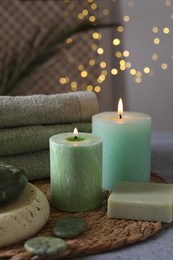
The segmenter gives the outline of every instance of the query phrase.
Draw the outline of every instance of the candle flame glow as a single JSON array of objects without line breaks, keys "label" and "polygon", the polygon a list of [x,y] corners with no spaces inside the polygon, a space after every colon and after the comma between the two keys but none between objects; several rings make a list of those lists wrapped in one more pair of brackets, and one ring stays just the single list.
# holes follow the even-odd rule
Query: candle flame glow
[{"label": "candle flame glow", "polygon": [[78,132],[77,128],[74,128],[73,134],[75,138],[76,137],[78,136]]},{"label": "candle flame glow", "polygon": [[120,97],[118,104],[118,113],[120,120],[122,118],[123,114],[123,103],[121,98]]}]

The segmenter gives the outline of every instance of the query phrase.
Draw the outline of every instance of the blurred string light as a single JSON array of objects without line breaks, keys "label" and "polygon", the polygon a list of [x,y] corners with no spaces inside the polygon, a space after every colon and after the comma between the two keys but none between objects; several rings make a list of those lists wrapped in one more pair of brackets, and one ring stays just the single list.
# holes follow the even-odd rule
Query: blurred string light
[{"label": "blurred string light", "polygon": [[127,15],[125,16],[123,17],[125,18],[123,18],[125,22],[129,22],[130,21],[130,17]]},{"label": "blurred string light", "polygon": [[[133,78],[135,83],[138,84],[142,83],[144,76],[152,77],[155,73],[152,68],[152,62],[160,62],[160,69],[163,71],[167,70],[168,66],[168,62],[161,62],[159,59],[159,49],[158,47],[164,43],[164,37],[166,37],[172,33],[170,27],[165,25],[161,28],[156,24],[151,26],[149,33],[153,32],[153,45],[152,47],[156,49],[151,55],[149,62],[140,70],[134,67],[131,59],[133,58],[129,50],[123,49],[123,45],[121,41],[121,34],[124,32],[125,28],[123,25],[118,26],[115,30],[115,35],[112,41],[112,45],[115,50],[113,54],[115,60],[115,64],[113,68],[110,68],[106,59],[103,54],[106,53],[100,42],[102,38],[104,42],[104,34],[103,34],[96,30],[91,32],[91,37],[92,39],[90,47],[91,52],[87,64],[82,64],[82,62],[76,65],[76,69],[79,73],[79,77],[84,80],[88,79],[90,74],[93,70],[98,71],[98,75],[95,79],[95,82],[90,83],[88,85],[84,83],[79,85],[76,79],[63,76],[59,79],[60,84],[70,84],[71,90],[76,91],[81,88],[85,89],[89,91],[94,91],[97,93],[101,91],[102,84],[106,79],[110,75],[116,76],[124,71],[128,71],[129,75]],[[99,5],[99,1],[95,0],[86,0],[88,7],[83,9],[78,13],[76,18],[79,20],[87,19],[91,22],[96,22],[98,15],[97,10],[99,9],[99,13],[102,17],[105,16],[109,16],[110,10],[107,8],[100,9]],[[67,5],[67,11],[63,14],[69,17],[71,11],[75,8],[74,4],[72,0],[63,0]],[[129,23],[132,17],[127,13],[122,18],[122,23]],[[169,0],[163,0],[163,7],[168,8],[173,5],[173,1]],[[134,0],[128,0],[127,3],[129,10],[134,7]],[[68,44],[72,44],[74,39],[69,38],[66,42]],[[169,16],[170,22],[173,22],[173,11]],[[74,58],[70,57],[69,56],[68,61],[72,63],[74,62]],[[173,51],[170,58],[173,62]],[[110,0],[115,4],[118,0]]]},{"label": "blurred string light", "polygon": [[172,3],[171,0],[165,0],[165,6],[171,6]]},{"label": "blurred string light", "polygon": [[[123,46],[122,46],[120,41],[119,41],[115,38],[113,41],[113,45],[119,47],[120,47],[121,51],[116,48],[115,57],[120,60],[119,61],[119,65],[114,68],[111,69],[111,73],[112,75],[116,75],[121,72],[125,70],[128,70],[130,75],[134,78],[134,81],[138,84],[142,83],[142,82],[144,75],[151,76],[152,76],[156,73],[152,70],[152,64],[144,67],[141,71],[136,68],[134,68],[132,63],[130,59],[132,58],[129,51],[127,50],[123,50]],[[156,25],[151,28],[151,29],[153,33],[153,42],[154,46],[159,46],[160,45],[164,43],[164,38],[167,35],[171,34],[171,30],[169,26],[165,26],[162,28]],[[159,51],[158,47],[156,48],[157,52],[153,52],[151,56],[151,60],[149,60],[148,63],[151,61],[155,62],[159,60]],[[123,22],[127,23],[130,22],[131,18],[128,13],[123,17]],[[168,67],[168,63],[164,62],[160,64],[161,71],[162,70],[167,70]],[[173,1],[168,0],[164,0],[164,5],[167,7],[171,7],[169,6],[173,5]],[[128,0],[127,3],[129,8],[135,7],[134,6],[134,1],[132,0]],[[123,25],[121,29],[117,28],[117,32],[123,32],[124,30]],[[173,19],[173,13],[171,13],[169,17],[172,21]],[[171,58],[173,61],[173,54],[171,54]]]}]

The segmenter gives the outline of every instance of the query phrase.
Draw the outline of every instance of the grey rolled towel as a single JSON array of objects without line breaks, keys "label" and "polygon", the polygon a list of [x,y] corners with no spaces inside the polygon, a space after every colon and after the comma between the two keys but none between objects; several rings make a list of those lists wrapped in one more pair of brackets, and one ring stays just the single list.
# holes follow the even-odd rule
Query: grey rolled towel
[{"label": "grey rolled towel", "polygon": [[31,153],[27,153],[19,155],[10,156],[4,157],[0,157],[0,162],[2,162],[5,164],[7,164],[15,166],[16,168],[23,169],[25,172],[25,174],[30,182],[30,180],[35,180],[40,179],[49,178],[50,174],[50,167],[49,160],[50,162],[49,155],[49,150],[45,150],[43,151],[33,152]]},{"label": "grey rolled towel", "polygon": [[77,127],[79,132],[91,132],[91,122],[85,122],[87,123],[69,124],[47,125],[37,125],[21,127],[11,128],[0,129],[0,156],[3,156],[19,154],[37,151],[47,149],[49,148],[49,138],[54,135],[66,132],[73,132],[74,128]]},{"label": "grey rolled towel", "polygon": [[5,128],[22,126],[44,124],[58,124],[71,123],[86,122],[91,121],[91,117],[98,112],[98,103],[96,95],[94,92],[82,91],[66,93],[59,94],[49,95],[16,96],[0,96],[0,128]]}]

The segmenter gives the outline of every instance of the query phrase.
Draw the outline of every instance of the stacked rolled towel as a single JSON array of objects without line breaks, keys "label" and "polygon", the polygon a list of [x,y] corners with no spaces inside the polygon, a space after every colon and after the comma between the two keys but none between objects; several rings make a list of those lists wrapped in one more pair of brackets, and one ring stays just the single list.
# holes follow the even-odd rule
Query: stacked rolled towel
[{"label": "stacked rolled towel", "polygon": [[98,112],[98,102],[95,93],[86,91],[79,91],[77,92],[49,95],[15,96],[17,97],[5,96],[0,97],[0,161],[4,163],[13,165],[24,170],[27,176],[28,180],[42,179],[50,176],[49,161],[49,138],[53,135],[65,132],[72,132],[75,126],[81,132],[91,132],[91,117]]}]

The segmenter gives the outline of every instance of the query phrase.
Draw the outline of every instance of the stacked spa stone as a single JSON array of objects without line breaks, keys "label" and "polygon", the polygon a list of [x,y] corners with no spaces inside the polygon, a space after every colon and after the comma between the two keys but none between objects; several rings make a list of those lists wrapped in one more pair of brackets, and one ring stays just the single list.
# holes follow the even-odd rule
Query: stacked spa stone
[{"label": "stacked spa stone", "polygon": [[50,211],[50,207],[47,199],[43,193],[35,186],[27,181],[27,179],[23,170],[18,169],[11,165],[5,165],[2,163],[0,163],[0,232],[0,248],[11,245],[26,239],[32,236],[38,232],[46,223],[49,217]]},{"label": "stacked spa stone", "polygon": [[16,97],[8,96],[4,96],[0,97],[0,140],[1,144],[0,149],[0,162],[6,164],[10,164],[16,167],[24,170],[28,180],[40,179],[49,177],[50,173],[49,158],[49,138],[56,134],[67,132],[73,132],[74,127],[77,127],[79,132],[91,132],[91,117],[98,112],[98,104],[96,95],[92,92],[82,91],[78,92],[66,93],[61,94],[47,95],[17,96]]},{"label": "stacked spa stone", "polygon": [[14,167],[10,165],[3,165],[3,163],[0,163],[0,208],[2,205],[4,206],[12,202],[17,199],[25,188],[28,182],[23,170],[17,169]]}]

